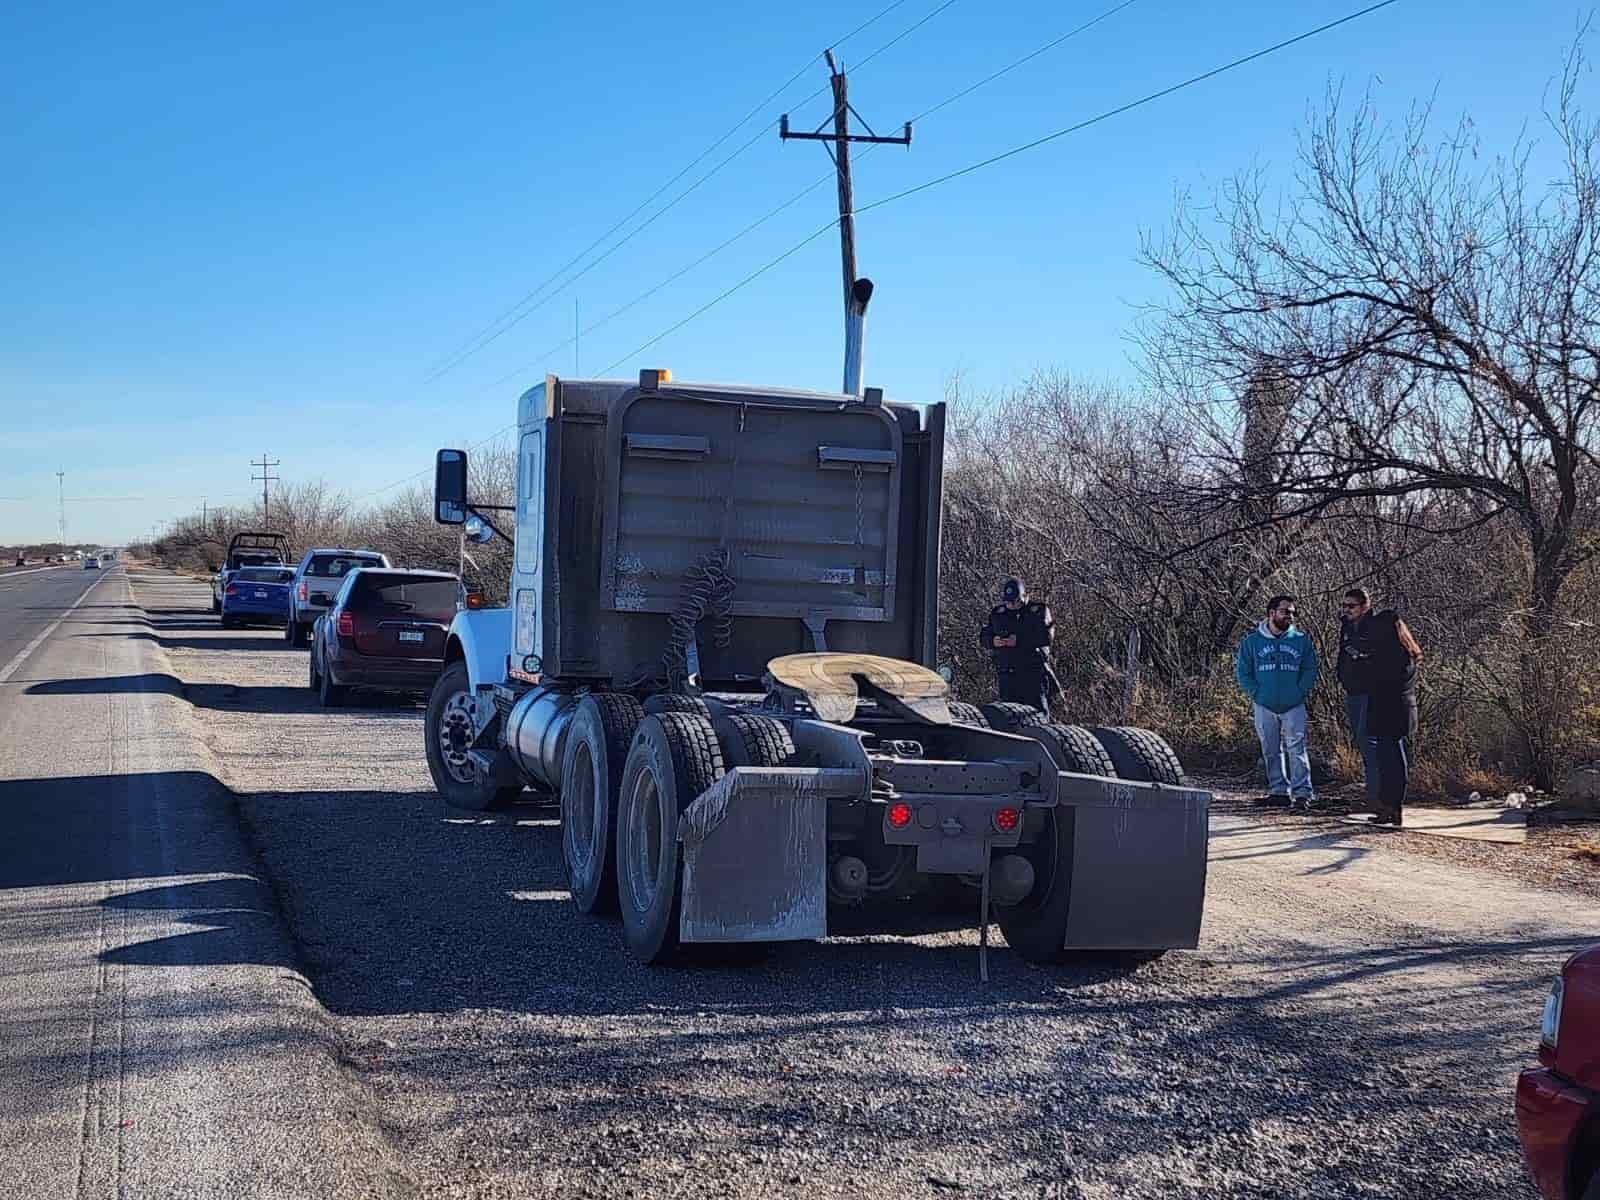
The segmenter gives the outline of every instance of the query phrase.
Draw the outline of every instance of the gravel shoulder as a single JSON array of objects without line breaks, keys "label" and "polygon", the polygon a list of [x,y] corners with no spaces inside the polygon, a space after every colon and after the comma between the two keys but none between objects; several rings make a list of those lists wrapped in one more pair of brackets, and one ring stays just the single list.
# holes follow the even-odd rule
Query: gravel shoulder
[{"label": "gravel shoulder", "polygon": [[173,578],[136,586],[286,912],[304,969],[338,1029],[344,1061],[376,1102],[387,1138],[424,1195],[440,1197],[1163,1197],[1532,1196],[1514,1140],[1514,1072],[1532,1060],[1542,999],[1564,956],[1598,936],[1600,903],[1347,826],[1255,814],[1226,801],[1213,813],[1211,874],[1203,946],[1126,972],[1090,961],[1049,969],[1026,966],[997,943],[990,986],[978,984],[974,927],[901,913],[865,914],[822,943],[782,945],[754,963],[652,971],[628,960],[617,923],[580,917],[566,899],[554,813],[528,805],[488,818],[444,811],[427,780],[418,706],[318,710],[306,686],[307,656],[270,631],[223,632],[207,625],[205,587]]}]

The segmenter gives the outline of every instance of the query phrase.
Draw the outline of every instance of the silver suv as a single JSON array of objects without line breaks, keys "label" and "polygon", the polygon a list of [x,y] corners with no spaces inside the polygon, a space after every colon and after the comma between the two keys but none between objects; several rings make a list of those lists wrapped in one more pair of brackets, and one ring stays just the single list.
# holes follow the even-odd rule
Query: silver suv
[{"label": "silver suv", "polygon": [[289,609],[285,630],[285,641],[292,646],[310,644],[314,622],[330,606],[349,572],[358,568],[390,568],[392,564],[387,556],[376,551],[335,548],[318,548],[307,551],[296,569],[290,590]]}]

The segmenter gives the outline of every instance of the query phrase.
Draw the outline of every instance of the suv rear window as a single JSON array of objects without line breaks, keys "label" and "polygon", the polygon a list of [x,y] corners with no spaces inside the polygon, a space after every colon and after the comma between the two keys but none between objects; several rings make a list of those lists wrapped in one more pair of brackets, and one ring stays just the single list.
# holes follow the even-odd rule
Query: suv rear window
[{"label": "suv rear window", "polygon": [[328,555],[313,555],[306,569],[306,575],[310,577],[334,579],[341,578],[351,570],[360,567],[383,567],[382,558],[375,555]]},{"label": "suv rear window", "polygon": [[409,614],[419,618],[446,621],[454,618],[460,585],[453,578],[384,576],[361,576],[346,606],[363,611],[376,610]]},{"label": "suv rear window", "polygon": [[250,567],[239,570],[236,574],[236,580],[243,582],[262,582],[279,584],[291,582],[294,573],[292,569],[285,567]]}]

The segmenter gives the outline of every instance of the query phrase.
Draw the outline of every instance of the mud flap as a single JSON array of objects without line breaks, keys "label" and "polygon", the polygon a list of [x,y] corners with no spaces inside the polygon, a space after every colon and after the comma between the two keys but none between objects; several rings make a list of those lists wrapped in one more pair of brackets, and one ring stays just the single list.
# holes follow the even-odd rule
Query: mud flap
[{"label": "mud flap", "polygon": [[1058,805],[1074,809],[1073,877],[1065,944],[1068,948],[1146,950],[1196,947],[1199,937],[1206,884],[1210,793],[1199,789],[1109,779],[1064,772],[1059,774]]},{"label": "mud flap", "polygon": [[826,936],[827,806],[830,797],[861,798],[867,786],[862,771],[854,769],[790,767],[758,768],[736,767],[689,805],[680,816],[678,837],[684,852],[680,933],[682,942],[754,942],[817,939]]}]

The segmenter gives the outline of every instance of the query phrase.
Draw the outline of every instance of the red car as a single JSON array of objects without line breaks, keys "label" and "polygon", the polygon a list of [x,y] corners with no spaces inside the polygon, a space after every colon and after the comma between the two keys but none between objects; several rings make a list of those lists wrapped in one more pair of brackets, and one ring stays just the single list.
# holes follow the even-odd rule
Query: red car
[{"label": "red car", "polygon": [[1539,1049],[1540,1068],[1522,1071],[1515,1098],[1519,1133],[1530,1174],[1545,1200],[1600,1200],[1600,945],[1574,955],[1565,965],[1545,1005]]}]

